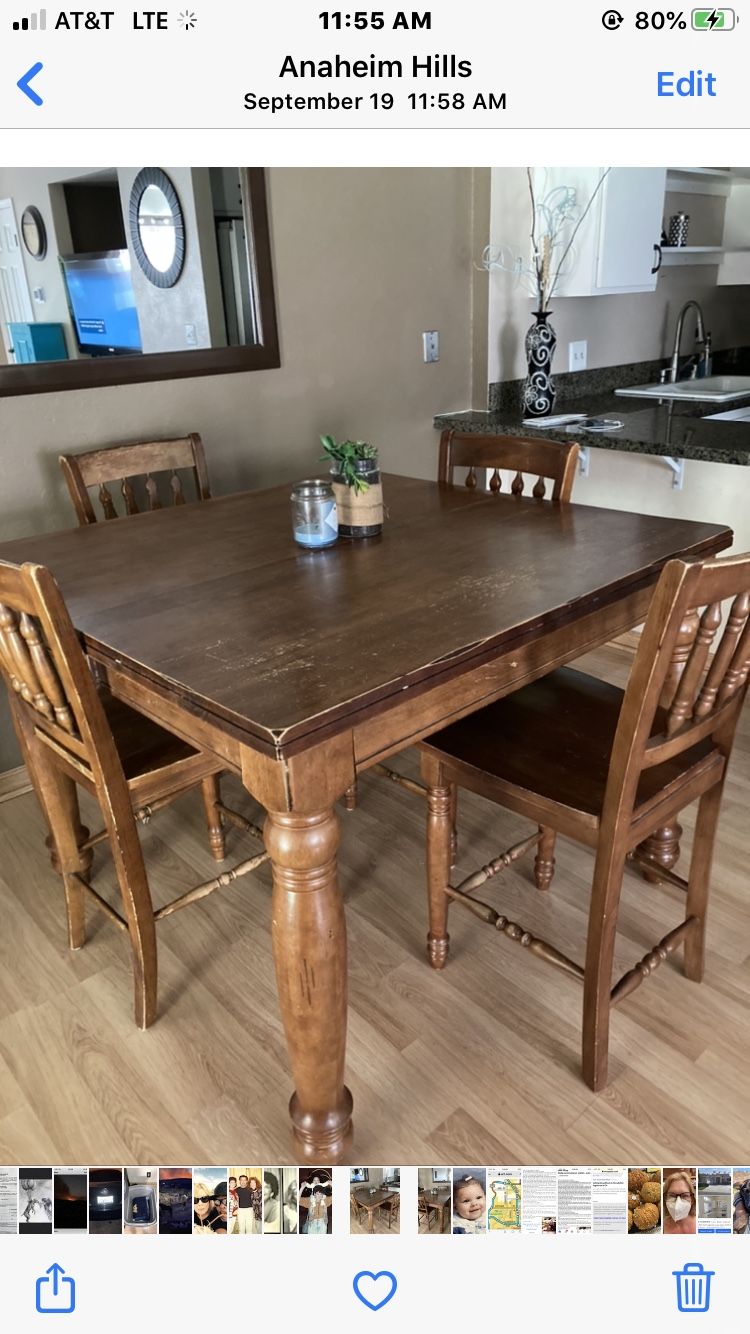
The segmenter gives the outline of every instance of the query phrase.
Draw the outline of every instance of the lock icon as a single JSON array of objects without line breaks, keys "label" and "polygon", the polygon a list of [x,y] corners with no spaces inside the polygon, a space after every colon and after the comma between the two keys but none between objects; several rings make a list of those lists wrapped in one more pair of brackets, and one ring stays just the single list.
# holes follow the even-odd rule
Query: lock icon
[{"label": "lock icon", "polygon": [[76,1302],[75,1280],[69,1277],[63,1277],[65,1272],[62,1266],[55,1262],[36,1282],[36,1309],[38,1313],[74,1313]]}]

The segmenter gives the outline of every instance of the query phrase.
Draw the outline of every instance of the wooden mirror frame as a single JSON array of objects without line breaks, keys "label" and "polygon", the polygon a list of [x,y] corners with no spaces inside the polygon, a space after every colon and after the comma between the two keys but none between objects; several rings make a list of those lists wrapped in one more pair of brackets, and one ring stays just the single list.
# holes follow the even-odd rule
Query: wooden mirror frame
[{"label": "wooden mirror frame", "polygon": [[0,366],[0,398],[19,395],[64,391],[275,368],[280,365],[279,348],[264,168],[239,168],[245,210],[249,265],[257,298],[257,342],[252,345],[177,351],[5,366]]}]

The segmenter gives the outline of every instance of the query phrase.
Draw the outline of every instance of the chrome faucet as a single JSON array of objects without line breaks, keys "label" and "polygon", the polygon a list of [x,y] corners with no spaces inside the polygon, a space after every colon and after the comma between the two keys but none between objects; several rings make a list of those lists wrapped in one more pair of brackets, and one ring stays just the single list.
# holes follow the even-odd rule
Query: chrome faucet
[{"label": "chrome faucet", "polygon": [[696,340],[703,344],[703,350],[702,355],[705,361],[707,374],[710,340],[710,335],[706,335],[704,320],[701,308],[697,301],[689,300],[682,308],[678,316],[668,380],[669,383],[675,383],[678,379],[680,348],[685,317],[690,308],[695,308],[696,313]]}]

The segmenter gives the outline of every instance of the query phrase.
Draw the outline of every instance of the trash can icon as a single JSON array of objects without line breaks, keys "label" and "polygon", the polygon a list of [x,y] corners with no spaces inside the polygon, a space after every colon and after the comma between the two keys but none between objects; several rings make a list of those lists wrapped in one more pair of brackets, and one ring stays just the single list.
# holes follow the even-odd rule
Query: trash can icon
[{"label": "trash can icon", "polygon": [[677,1289],[677,1304],[679,1312],[707,1312],[710,1304],[710,1297],[711,1279],[716,1271],[706,1270],[700,1262],[685,1263],[681,1270],[672,1271],[676,1279]]}]

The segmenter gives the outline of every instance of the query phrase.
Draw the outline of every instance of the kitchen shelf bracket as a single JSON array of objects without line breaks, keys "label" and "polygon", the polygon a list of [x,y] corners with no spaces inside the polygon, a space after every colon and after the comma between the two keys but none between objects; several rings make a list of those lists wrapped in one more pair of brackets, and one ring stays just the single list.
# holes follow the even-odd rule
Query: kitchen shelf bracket
[{"label": "kitchen shelf bracket", "polygon": [[676,490],[682,490],[684,484],[685,458],[677,458],[670,456],[661,456],[662,460],[672,472],[672,488]]}]

